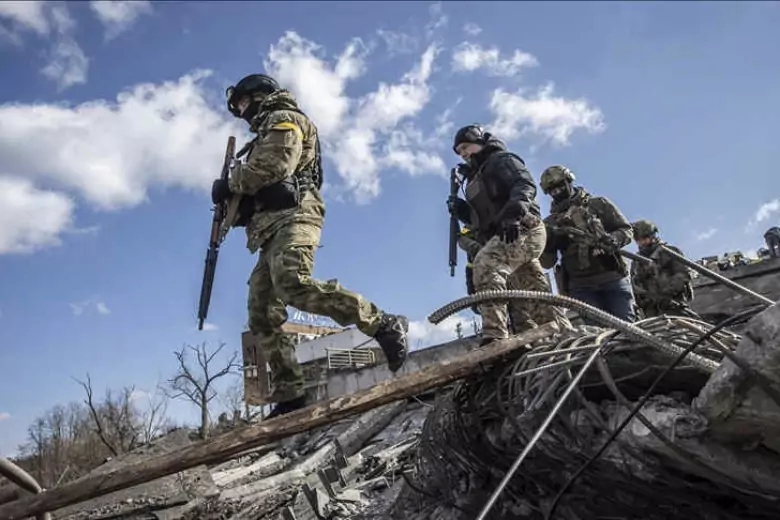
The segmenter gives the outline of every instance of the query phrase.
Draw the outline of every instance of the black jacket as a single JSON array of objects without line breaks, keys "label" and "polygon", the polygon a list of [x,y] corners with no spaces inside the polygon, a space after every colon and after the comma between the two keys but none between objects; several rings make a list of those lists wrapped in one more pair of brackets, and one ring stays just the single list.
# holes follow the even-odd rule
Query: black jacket
[{"label": "black jacket", "polygon": [[472,157],[472,163],[465,173],[468,183],[477,182],[482,183],[491,208],[484,208],[480,211],[473,206],[474,202],[458,199],[456,206],[457,218],[468,225],[474,226],[475,212],[483,215],[485,210],[496,217],[494,222],[478,222],[480,239],[486,240],[496,232],[495,226],[501,221],[518,221],[528,213],[540,217],[540,208],[536,199],[537,193],[536,185],[522,158],[508,151],[502,141],[491,137],[483,149]]}]

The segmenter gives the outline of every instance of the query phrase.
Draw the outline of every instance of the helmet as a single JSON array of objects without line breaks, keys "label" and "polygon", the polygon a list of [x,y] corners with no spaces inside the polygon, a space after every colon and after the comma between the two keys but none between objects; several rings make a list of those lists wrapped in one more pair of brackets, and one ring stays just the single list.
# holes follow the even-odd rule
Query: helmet
[{"label": "helmet", "polygon": [[[235,86],[231,86],[226,89],[227,106],[229,111],[236,117],[241,117],[250,121],[257,111],[257,103],[252,103],[243,116],[240,112],[237,105],[238,100],[243,96],[247,95],[251,97],[257,94],[268,95],[281,89],[280,85],[270,76],[263,74],[253,74],[245,77],[238,82]],[[246,114],[251,111],[251,114]]]},{"label": "helmet", "polygon": [[646,219],[641,219],[631,224],[633,229],[635,238],[640,238],[651,237],[658,233],[658,229],[656,225],[651,221]]},{"label": "helmet", "polygon": [[480,125],[475,123],[461,128],[455,133],[453,144],[453,151],[457,152],[458,145],[465,143],[484,144],[487,140],[490,134],[484,131],[483,127]]},{"label": "helmet", "polygon": [[569,168],[561,165],[555,165],[547,168],[542,172],[540,183],[542,189],[545,193],[549,193],[551,189],[565,182],[572,182],[575,180],[575,176]]}]

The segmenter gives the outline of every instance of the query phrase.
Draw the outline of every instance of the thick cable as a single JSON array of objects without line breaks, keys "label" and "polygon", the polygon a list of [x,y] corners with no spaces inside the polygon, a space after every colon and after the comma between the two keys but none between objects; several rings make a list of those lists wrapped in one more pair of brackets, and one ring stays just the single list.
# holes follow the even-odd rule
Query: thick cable
[{"label": "thick cable", "polygon": [[[620,331],[627,335],[634,337],[658,349],[671,357],[679,356],[682,349],[659,339],[655,336],[634,325],[584,302],[570,297],[545,292],[521,290],[492,290],[481,291],[454,301],[438,309],[429,315],[428,320],[434,324],[438,324],[449,316],[473,305],[488,302],[497,302],[511,300],[529,300],[537,302],[576,310],[582,314],[606,326]],[[687,357],[691,363],[710,374],[717,370],[719,364],[697,354],[693,354]]]}]

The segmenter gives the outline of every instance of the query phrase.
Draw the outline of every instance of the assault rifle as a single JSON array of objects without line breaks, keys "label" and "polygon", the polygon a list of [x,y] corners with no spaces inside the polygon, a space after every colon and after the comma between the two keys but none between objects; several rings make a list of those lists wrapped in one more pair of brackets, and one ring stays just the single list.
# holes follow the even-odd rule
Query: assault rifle
[{"label": "assault rifle", "polygon": [[[226,224],[229,201],[223,201],[212,208],[213,216],[208,248],[205,261],[205,265],[200,296],[198,315],[198,330],[202,330],[204,322],[207,317],[219,251],[219,248],[225,237],[230,225]],[[220,178],[224,181],[228,179],[234,157],[235,145],[235,136],[229,136]]]},{"label": "assault rifle", "polygon": [[[449,252],[449,262],[451,277],[455,277],[455,269],[457,266],[457,255],[458,257],[457,246],[458,240],[460,233],[460,225],[456,216],[451,214],[450,219]],[[458,167],[456,167],[451,169],[450,186],[450,199],[457,197],[460,184],[457,174]]]},{"label": "assault rifle", "polygon": [[618,248],[611,248],[605,245],[603,239],[606,235],[606,233],[599,236],[586,232],[574,226],[560,226],[550,225],[548,228],[550,232],[568,236],[574,240],[574,241],[587,244],[595,248],[599,248],[609,253],[617,253],[624,257],[632,260],[652,264],[656,263],[652,259]]}]

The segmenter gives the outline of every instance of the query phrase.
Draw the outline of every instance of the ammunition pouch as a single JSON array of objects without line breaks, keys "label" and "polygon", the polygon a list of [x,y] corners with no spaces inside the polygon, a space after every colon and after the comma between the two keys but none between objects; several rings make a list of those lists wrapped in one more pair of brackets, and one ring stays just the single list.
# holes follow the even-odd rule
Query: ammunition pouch
[{"label": "ammunition pouch", "polygon": [[294,208],[300,204],[303,194],[312,187],[318,184],[312,172],[304,172],[297,172],[293,175],[281,181],[263,188],[252,196],[243,196],[239,204],[239,214],[234,227],[245,227],[256,211],[279,211]]}]

